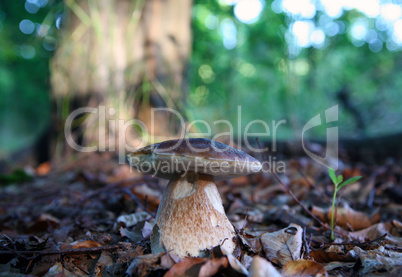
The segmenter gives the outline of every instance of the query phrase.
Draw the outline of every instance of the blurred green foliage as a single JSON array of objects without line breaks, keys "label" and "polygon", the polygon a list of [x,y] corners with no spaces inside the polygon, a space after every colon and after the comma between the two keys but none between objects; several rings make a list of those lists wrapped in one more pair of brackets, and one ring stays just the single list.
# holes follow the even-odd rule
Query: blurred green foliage
[{"label": "blurred green foliage", "polygon": [[[0,155],[6,155],[16,150],[29,147],[44,129],[49,122],[50,117],[49,90],[49,60],[52,54],[43,47],[46,37],[39,35],[41,28],[47,27],[45,20],[49,14],[51,7],[55,7],[53,1],[42,8],[38,8],[37,13],[29,13],[25,8],[28,2],[19,0],[17,1],[1,1],[0,6],[0,134]],[[28,30],[32,34],[24,34],[20,29],[21,22],[27,19],[31,21]]]},{"label": "blurred green foliage", "polygon": [[[398,122],[402,116],[400,87],[402,82],[402,51],[390,52],[385,46],[377,53],[372,52],[368,43],[364,43],[359,48],[354,45],[351,29],[354,22],[363,18],[368,24],[368,28],[385,41],[390,38],[386,31],[376,29],[376,18],[371,18],[356,10],[345,10],[342,16],[333,20],[344,25],[344,30],[333,37],[327,36],[325,47],[319,48],[309,47],[300,49],[299,55],[292,55],[292,50],[298,47],[295,41],[288,38],[290,28],[295,21],[305,19],[284,13],[275,13],[271,7],[271,1],[266,1],[258,21],[252,24],[241,23],[234,15],[234,6],[228,5],[223,1],[210,1],[195,2],[193,13],[193,52],[191,60],[191,93],[189,97],[192,118],[206,120],[210,123],[218,119],[226,119],[237,126],[238,106],[242,109],[242,131],[249,120],[260,119],[268,123],[272,133],[272,120],[278,121],[285,119],[287,123],[278,128],[277,136],[282,138],[297,137],[305,123],[315,115],[334,105],[339,104],[340,113],[339,117],[340,137],[358,137],[355,115],[342,106],[336,94],[344,88],[349,92],[350,101],[355,109],[360,112],[366,127],[366,135],[373,136],[402,131],[402,125]],[[222,43],[222,22],[229,19],[233,22],[237,30],[237,46],[229,51]],[[311,21],[323,29],[319,22],[329,18],[323,10],[318,10]],[[313,129],[309,135],[323,137],[327,126],[323,125]],[[258,132],[264,131],[261,125],[255,124],[249,129]],[[217,22],[213,28],[209,28],[211,19],[215,17]],[[201,130],[206,131],[202,124],[198,124]],[[222,123],[223,131],[228,131]]]}]

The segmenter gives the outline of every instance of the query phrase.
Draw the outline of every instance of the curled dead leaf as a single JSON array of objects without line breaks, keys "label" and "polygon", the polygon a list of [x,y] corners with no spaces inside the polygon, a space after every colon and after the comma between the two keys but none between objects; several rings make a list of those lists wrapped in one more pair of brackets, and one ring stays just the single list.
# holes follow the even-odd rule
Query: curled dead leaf
[{"label": "curled dead leaf", "polygon": [[173,266],[164,276],[166,277],[185,276],[198,276],[199,270],[200,272],[201,267],[206,261],[208,259],[203,258],[195,257],[193,258],[186,258],[182,261],[174,265]]},{"label": "curled dead leaf", "polygon": [[85,240],[87,241],[77,242],[76,242],[72,248],[74,249],[85,248],[90,248],[103,246],[101,244],[95,241],[89,240]]},{"label": "curled dead leaf", "polygon": [[262,257],[256,256],[253,258],[249,272],[249,276],[252,277],[262,277],[266,276],[275,277],[280,277],[281,275],[271,263]]},{"label": "curled dead leaf", "polygon": [[328,274],[324,267],[321,264],[311,260],[299,260],[295,261],[292,261],[288,263],[282,268],[282,273],[281,271],[282,276],[288,277],[293,276],[301,277],[308,276],[328,276]]},{"label": "curled dead leaf", "polygon": [[322,263],[328,263],[334,261],[350,262],[354,262],[356,261],[356,257],[354,257],[348,253],[347,255],[340,254],[333,252],[327,252],[323,250],[315,250],[310,252],[310,257],[314,258],[315,261]]},{"label": "curled dead leaf", "polygon": [[279,265],[283,265],[291,261],[300,259],[301,250],[302,242],[302,228],[298,225],[294,224],[290,224],[289,227],[283,229],[276,232],[270,233],[266,233],[261,236],[261,242],[263,246],[263,249],[266,254],[266,258],[271,261]]},{"label": "curled dead leaf", "polygon": [[379,223],[362,230],[354,232],[349,233],[350,238],[362,242],[369,240],[373,240],[378,238],[387,233],[386,239],[388,240],[388,243],[394,245],[398,247],[402,247],[402,238],[398,236],[393,236],[394,233],[398,234],[402,229],[397,227],[401,225],[399,222],[395,225],[396,220],[392,220],[394,221],[383,223]]},{"label": "curled dead leaf", "polygon": [[[337,212],[337,225],[344,227],[349,227],[354,230],[358,230],[366,228],[380,221],[380,215],[378,212],[370,216],[362,212],[352,209],[348,204],[344,203],[342,207],[338,207]],[[318,207],[314,206],[312,209],[312,213],[316,216],[321,220],[325,222],[331,222],[332,210],[331,208],[325,209]]]}]

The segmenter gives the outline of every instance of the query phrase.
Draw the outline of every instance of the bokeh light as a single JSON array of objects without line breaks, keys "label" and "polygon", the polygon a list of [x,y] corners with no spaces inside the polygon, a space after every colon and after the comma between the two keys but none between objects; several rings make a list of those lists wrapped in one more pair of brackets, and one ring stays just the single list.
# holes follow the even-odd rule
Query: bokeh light
[{"label": "bokeh light", "polygon": [[33,33],[35,29],[35,25],[31,20],[25,19],[20,22],[19,27],[22,33],[27,34],[31,34]]},{"label": "bokeh light", "polygon": [[263,9],[263,4],[261,1],[257,0],[240,0],[236,5],[234,9],[234,13],[237,19],[244,23],[251,24],[251,23],[255,23],[258,19]]},{"label": "bokeh light", "polygon": [[221,21],[220,27],[223,39],[223,44],[226,49],[232,49],[236,47],[237,43],[237,30],[235,25],[231,19],[225,19]]}]

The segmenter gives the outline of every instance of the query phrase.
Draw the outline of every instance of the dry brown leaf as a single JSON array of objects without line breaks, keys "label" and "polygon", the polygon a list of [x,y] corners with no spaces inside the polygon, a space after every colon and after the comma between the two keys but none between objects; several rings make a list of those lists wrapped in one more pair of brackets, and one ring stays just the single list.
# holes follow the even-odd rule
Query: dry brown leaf
[{"label": "dry brown leaf", "polygon": [[[220,258],[215,258],[211,260],[209,260],[204,264],[201,267],[198,274],[199,277],[207,277],[215,275],[223,269],[228,268],[229,264],[228,259],[227,257],[222,257]],[[188,275],[191,276],[193,275]]]},{"label": "dry brown leaf", "polygon": [[358,231],[349,233],[350,238],[362,242],[369,240],[373,240],[385,234],[387,234],[386,238],[390,244],[400,247],[402,247],[402,237],[392,236],[391,234],[400,232],[402,229],[396,227],[401,225],[397,220],[392,220],[394,221],[383,223],[379,223],[372,226],[368,228]]},{"label": "dry brown leaf", "polygon": [[283,229],[276,232],[270,233],[266,233],[261,236],[261,242],[263,246],[263,249],[266,254],[266,258],[271,261],[279,265],[284,265],[292,260],[296,260],[300,259],[301,250],[302,242],[302,228],[298,225],[294,224],[290,224],[289,227]]},{"label": "dry brown leaf", "polygon": [[[358,230],[366,228],[380,221],[380,215],[378,212],[371,216],[369,216],[362,212],[354,210],[345,203],[342,207],[338,207],[337,212],[337,225],[348,228],[349,226],[354,230]],[[325,222],[331,222],[332,210],[331,208],[327,209],[323,209],[319,207],[314,206],[312,209],[312,213],[320,219]]]},{"label": "dry brown leaf", "polygon": [[109,254],[102,252],[100,256],[97,261],[96,265],[94,269],[94,272],[96,276],[102,276],[103,271],[109,266],[112,266],[114,262],[113,261]]},{"label": "dry brown leaf", "polygon": [[251,266],[249,270],[249,276],[252,277],[262,277],[266,276],[275,277],[280,277],[281,275],[271,263],[265,259],[261,257],[257,256],[255,256],[252,261]]},{"label": "dry brown leaf", "polygon": [[203,258],[196,257],[194,258],[186,258],[182,261],[174,265],[164,276],[165,277],[188,276],[198,276],[198,274],[202,265],[204,264],[207,259]]},{"label": "dry brown leaf", "polygon": [[148,210],[156,211],[160,203],[161,197],[161,192],[150,187],[146,184],[142,184],[135,187],[134,187],[132,191],[134,195],[138,197],[141,201],[143,204],[146,200],[147,207],[150,209]]},{"label": "dry brown leaf", "polygon": [[[390,276],[390,272],[397,268],[402,268],[402,253],[391,251],[386,251],[382,246],[377,249],[373,250],[365,251],[358,247],[354,247],[350,252],[354,252],[354,255],[358,256],[362,263],[362,269],[359,273],[364,276],[367,275],[375,275],[379,273],[383,274],[383,276]],[[399,276],[397,275],[391,275],[394,276]]]},{"label": "dry brown leaf", "polygon": [[159,254],[149,254],[145,255],[137,256],[132,260],[126,272],[126,275],[131,276],[137,276],[141,277],[149,275],[151,271],[157,271],[155,270],[165,269],[161,264],[161,257],[165,255],[165,253],[161,253]]},{"label": "dry brown leaf", "polygon": [[334,261],[351,262],[355,262],[356,258],[349,254],[349,253],[345,255],[336,253],[334,252],[327,252],[323,250],[315,250],[310,252],[310,257],[314,258],[315,261],[322,263],[328,263]]},{"label": "dry brown leaf", "polygon": [[123,164],[125,165],[121,165],[113,169],[112,175],[107,177],[107,183],[116,183],[131,179],[135,176],[142,176],[135,170],[131,170],[130,166],[127,164]]},{"label": "dry brown leaf", "polygon": [[36,169],[36,174],[40,176],[42,176],[47,175],[50,171],[51,167],[49,162],[43,162],[45,163],[41,163]]},{"label": "dry brown leaf", "polygon": [[333,261],[335,262],[331,262],[324,265],[325,270],[328,272],[335,269],[340,268],[350,268],[354,267],[356,263],[354,262],[343,262]]},{"label": "dry brown leaf", "polygon": [[142,256],[144,254],[144,250],[141,246],[126,242],[118,242],[119,246],[120,246],[117,250],[117,255],[115,255],[119,258],[117,259],[116,263],[120,263],[122,264],[132,260],[136,257],[138,256]]},{"label": "dry brown leaf", "polygon": [[[181,259],[180,258],[176,256],[172,253],[167,252],[166,254],[161,257],[161,266],[166,269],[169,269],[176,264],[176,263],[181,261]],[[177,262],[176,260],[177,258]]]},{"label": "dry brown leaf", "polygon": [[42,276],[47,277],[55,276],[59,277],[72,277],[76,276],[75,274],[71,272],[64,268],[60,261],[58,263],[51,267],[45,275]]},{"label": "dry brown leaf", "polygon": [[84,248],[90,248],[99,247],[103,246],[99,243],[95,241],[89,240],[85,240],[87,241],[79,242],[75,243],[73,247],[72,247],[73,249]]},{"label": "dry brown leaf", "polygon": [[236,271],[237,273],[247,275],[248,273],[248,272],[245,266],[238,260],[232,255],[228,254],[227,257],[229,264],[231,268],[232,269]]},{"label": "dry brown leaf", "polygon": [[288,277],[293,276],[301,277],[308,276],[328,276],[327,272],[321,264],[311,260],[299,260],[295,261],[292,261],[288,263],[283,267],[281,272],[282,276]]},{"label": "dry brown leaf", "polygon": [[248,272],[233,256],[222,256],[222,257],[210,259],[197,257],[191,258],[186,258],[182,261],[176,264],[164,275],[165,277],[184,276],[190,276],[207,277],[216,275],[217,273],[221,273],[225,272],[229,276],[246,276]]},{"label": "dry brown leaf", "polygon": [[44,213],[42,214],[41,214],[37,221],[27,230],[27,233],[34,233],[45,232],[49,230],[47,229],[56,229],[59,227],[60,223],[59,219],[58,219],[50,214]]}]

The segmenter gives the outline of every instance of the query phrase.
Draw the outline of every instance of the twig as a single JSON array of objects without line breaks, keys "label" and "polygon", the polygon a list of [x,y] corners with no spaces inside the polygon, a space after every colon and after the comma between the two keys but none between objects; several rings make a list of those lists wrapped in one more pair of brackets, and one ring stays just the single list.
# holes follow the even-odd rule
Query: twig
[{"label": "twig", "polygon": [[137,205],[147,213],[153,217],[154,218],[157,216],[153,213],[147,210],[147,209],[133,193],[128,189],[124,189],[124,192],[128,194],[136,203]]},{"label": "twig", "polygon": [[[112,245],[110,246],[105,246],[89,248],[66,249],[62,250],[47,250],[41,251],[19,250],[11,250],[3,251],[5,250],[0,250],[0,256],[5,255],[15,255],[29,260],[32,259],[36,258],[40,256],[59,255],[68,255],[83,254],[96,252],[107,251],[115,250],[121,247],[120,245]],[[27,257],[23,255],[35,255],[32,257]]]},{"label": "twig", "polygon": [[[270,171],[279,183],[284,187],[286,191],[306,212],[322,226],[329,230],[331,230],[331,227],[327,224],[323,222],[305,207],[298,199],[289,188],[280,178],[276,172],[270,168]],[[262,149],[260,145],[259,140],[260,139],[256,138],[257,143],[259,148]],[[267,160],[266,156],[264,155],[263,155],[264,160]],[[342,233],[340,233],[340,235],[345,235]]]}]

